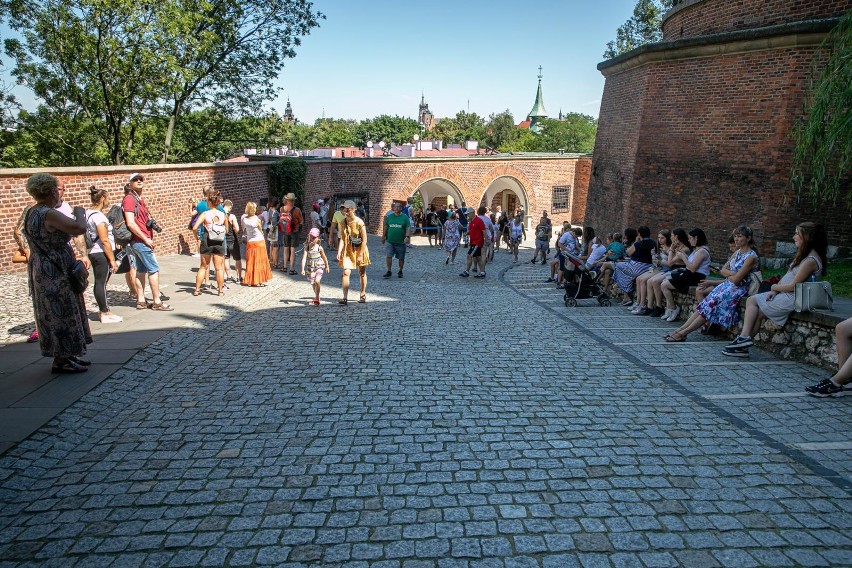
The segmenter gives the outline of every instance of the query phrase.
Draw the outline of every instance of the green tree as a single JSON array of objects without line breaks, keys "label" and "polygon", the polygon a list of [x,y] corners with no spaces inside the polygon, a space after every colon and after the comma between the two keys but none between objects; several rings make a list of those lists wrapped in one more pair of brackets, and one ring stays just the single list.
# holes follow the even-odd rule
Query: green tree
[{"label": "green tree", "polygon": [[518,137],[520,130],[516,125],[513,116],[508,109],[500,113],[491,114],[485,127],[486,134],[484,141],[485,145],[491,148],[500,148],[511,144]]},{"label": "green tree", "polygon": [[396,116],[382,115],[375,118],[362,121],[358,124],[355,130],[355,137],[358,145],[363,145],[368,139],[375,142],[384,141],[389,144],[402,144],[412,142],[414,135],[420,134],[420,126],[418,122],[410,118]]},{"label": "green tree", "polygon": [[791,182],[799,197],[808,197],[814,204],[842,202],[847,208],[852,209],[852,120],[852,11],[850,11],[831,32],[824,45],[831,53],[821,70],[814,70],[808,98],[805,104],[806,119],[794,130],[796,144]]},{"label": "green tree", "polygon": [[593,151],[597,127],[597,120],[590,116],[577,113],[568,113],[563,120],[545,119],[542,124],[542,130],[536,138],[536,150],[550,152],[562,151],[576,153],[589,153]]},{"label": "green tree", "polygon": [[235,115],[235,109],[255,110],[275,93],[272,83],[288,57],[293,57],[301,36],[307,35],[323,16],[305,0],[166,0],[148,5],[126,0],[46,0],[40,3],[0,0],[10,15],[10,24],[23,35],[23,41],[6,39],[5,45],[16,64],[13,75],[28,85],[47,107],[56,110],[70,105],[86,115],[109,150],[112,163],[120,164],[132,153],[139,129],[150,117],[160,117],[165,121],[161,142],[161,161],[168,161],[179,117],[195,108],[213,107]]},{"label": "green tree", "polygon": [[463,111],[459,111],[454,118],[444,118],[437,121],[431,135],[437,139],[441,140],[446,144],[461,144],[468,140],[484,141],[486,137],[485,122],[483,118],[474,113],[470,113]]},{"label": "green tree", "polygon": [[639,47],[644,44],[657,42],[662,39],[662,16],[672,5],[672,0],[637,0],[632,17],[616,30],[616,36],[615,40],[608,42],[603,57],[606,59],[610,59]]},{"label": "green tree", "polygon": [[41,104],[33,113],[21,109],[17,116],[14,131],[5,133],[3,146],[0,150],[0,167],[45,167],[60,164],[65,166],[106,165],[111,163],[108,149],[99,136],[91,121],[82,113],[55,111]]},{"label": "green tree", "polygon": [[349,119],[320,118],[315,121],[309,146],[313,148],[322,147],[329,147],[352,146],[357,144],[356,137],[356,121]]}]

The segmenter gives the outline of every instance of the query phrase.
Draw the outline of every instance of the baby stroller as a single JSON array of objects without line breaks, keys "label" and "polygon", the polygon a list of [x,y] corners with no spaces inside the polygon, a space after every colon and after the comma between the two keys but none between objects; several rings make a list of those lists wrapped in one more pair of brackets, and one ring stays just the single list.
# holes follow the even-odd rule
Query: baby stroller
[{"label": "baby stroller", "polygon": [[575,267],[573,271],[563,270],[563,276],[565,284],[564,303],[566,307],[577,307],[579,299],[596,299],[600,306],[607,307],[611,306],[611,300],[599,282],[599,274],[586,268],[584,261],[577,256],[564,251],[560,253],[565,257],[565,264],[570,263]]}]

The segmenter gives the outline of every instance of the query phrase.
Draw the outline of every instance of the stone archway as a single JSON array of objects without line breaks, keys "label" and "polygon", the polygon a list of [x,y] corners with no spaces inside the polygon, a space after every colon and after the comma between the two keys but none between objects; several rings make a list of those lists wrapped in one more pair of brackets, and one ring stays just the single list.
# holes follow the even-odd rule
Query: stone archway
[{"label": "stone archway", "polygon": [[[433,178],[425,181],[415,188],[414,193],[420,192],[423,199],[424,206],[427,207],[438,199],[437,207],[451,201],[453,207],[458,208],[463,200],[462,194],[458,187],[448,180],[440,178]],[[452,199],[443,200],[439,199],[446,196]]]},{"label": "stone archway", "polygon": [[494,209],[499,205],[503,211],[509,212],[513,212],[519,207],[525,211],[525,223],[529,225],[531,203],[526,188],[516,177],[508,175],[502,175],[492,180],[486,187],[479,202],[480,205],[485,205],[490,208]]}]

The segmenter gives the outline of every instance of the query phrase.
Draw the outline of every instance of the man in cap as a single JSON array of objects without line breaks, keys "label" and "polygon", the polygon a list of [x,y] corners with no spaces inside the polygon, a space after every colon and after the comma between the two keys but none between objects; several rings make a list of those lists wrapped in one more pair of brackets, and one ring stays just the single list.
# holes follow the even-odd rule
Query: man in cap
[{"label": "man in cap", "polygon": [[[137,299],[137,309],[143,309],[148,308],[159,311],[173,311],[172,307],[163,302],[160,295],[159,278],[160,269],[154,251],[153,230],[160,231],[159,226],[152,218],[142,195],[144,188],[144,177],[138,173],[132,173],[129,178],[129,192],[125,195],[122,205],[125,217],[125,222],[132,235],[129,247],[135,258],[137,279],[136,285]],[[152,291],[153,304],[147,304],[144,294],[146,275]]]},{"label": "man in cap", "polygon": [[392,206],[392,214],[385,216],[383,226],[381,241],[385,246],[387,271],[384,275],[384,278],[390,278],[392,274],[391,270],[392,266],[393,257],[396,256],[398,263],[398,271],[397,276],[402,279],[406,252],[406,245],[410,243],[410,232],[411,228],[408,216],[402,213],[402,204],[396,200]]},{"label": "man in cap", "polygon": [[289,270],[289,274],[294,275],[298,273],[295,269],[296,263],[296,249],[298,246],[298,239],[303,221],[301,210],[295,206],[296,195],[292,193],[289,193],[284,196],[284,203],[280,209],[279,224],[279,242],[282,253],[283,251],[282,270]]}]

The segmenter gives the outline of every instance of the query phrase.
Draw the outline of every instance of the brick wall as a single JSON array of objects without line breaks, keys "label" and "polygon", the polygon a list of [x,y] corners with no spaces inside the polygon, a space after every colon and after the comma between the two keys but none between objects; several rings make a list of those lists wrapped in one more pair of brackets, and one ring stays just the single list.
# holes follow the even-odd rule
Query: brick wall
[{"label": "brick wall", "polygon": [[190,217],[189,200],[199,200],[203,189],[211,186],[219,190],[224,198],[233,200],[235,211],[241,213],[247,200],[256,201],[269,194],[267,164],[190,164],[179,166],[144,166],[73,168],[56,168],[52,170],[0,170],[0,273],[24,269],[24,265],[12,265],[11,257],[16,248],[12,233],[14,225],[24,207],[33,203],[25,188],[26,179],[38,171],[47,171],[62,178],[66,187],[65,199],[71,204],[88,207],[90,203],[88,187],[92,185],[110,188],[110,203],[118,203],[124,195],[123,188],[130,174],[134,172],[142,173],[146,178],[144,198],[154,217],[165,230],[155,237],[157,253],[174,254],[187,252],[187,244],[198,250],[191,232],[187,227]]},{"label": "brick wall", "polygon": [[671,40],[747,29],[751,29],[799,21],[840,17],[852,8],[852,1],[848,0],[702,0],[673,9],[663,24],[663,40]]},{"label": "brick wall", "polygon": [[[752,226],[762,255],[773,255],[777,240],[790,241],[795,224],[807,219],[825,223],[832,245],[852,246],[852,217],[847,209],[827,205],[815,209],[805,204],[797,204],[789,185],[793,143],[790,132],[802,111],[804,92],[812,65],[824,56],[818,47],[795,45],[766,50],[765,46],[730,54],[678,58],[676,45],[669,48],[669,57],[615,71],[607,76],[599,121],[586,216],[589,224],[607,231],[646,223],[654,230],[671,226],[703,227],[718,260],[728,251],[725,243],[731,229],[742,223]],[[699,5],[722,4],[707,0]]]},{"label": "brick wall", "polygon": [[[553,185],[571,185],[575,194],[582,194],[582,198],[572,196],[572,203],[579,199],[584,202],[588,186],[588,176],[577,178],[576,172],[589,170],[590,157],[554,156],[544,157],[499,156],[451,159],[392,159],[324,160],[309,163],[305,189],[305,202],[310,203],[317,199],[342,194],[367,193],[370,207],[368,229],[374,233],[380,230],[381,214],[388,210],[393,199],[406,200],[425,182],[437,178],[446,180],[457,188],[468,206],[478,206],[489,185],[496,179],[506,176],[514,179],[521,185],[529,202],[528,211],[535,212],[545,209],[550,210]],[[558,221],[582,218],[584,212],[578,212],[555,215]],[[588,165],[577,168],[577,163],[583,161]]]},{"label": "brick wall", "polygon": [[[376,234],[383,214],[394,199],[406,200],[427,180],[438,178],[446,180],[457,188],[470,207],[479,203],[488,187],[494,180],[508,177],[519,184],[528,201],[528,212],[550,209],[553,185],[571,185],[574,193],[570,202],[584,202],[588,186],[589,157],[552,155],[532,157],[509,156],[449,159],[356,159],[312,160],[308,162],[305,187],[305,203],[342,194],[366,194],[370,210],[368,229]],[[67,190],[66,198],[72,205],[87,205],[89,185],[111,188],[111,201],[116,202],[123,196],[123,187],[130,173],[138,171],[146,176],[146,191],[143,195],[154,216],[165,230],[156,239],[159,254],[188,253],[188,245],[196,246],[189,228],[189,199],[198,200],[204,187],[212,186],[234,202],[236,212],[241,213],[246,202],[266,197],[269,191],[268,160],[245,163],[212,165],[97,167],[80,169],[60,168],[50,172],[63,177]],[[38,170],[0,170],[0,272],[22,270],[24,265],[11,265],[11,256],[15,249],[11,231],[23,207],[32,202],[24,188],[27,177]],[[556,221],[582,219],[583,212],[575,209],[553,216]]]}]

